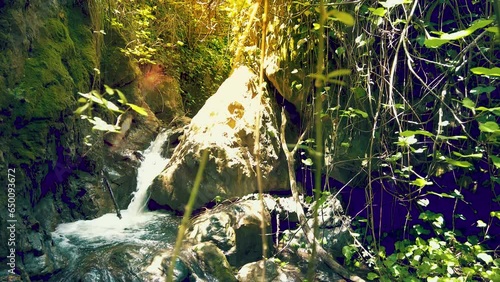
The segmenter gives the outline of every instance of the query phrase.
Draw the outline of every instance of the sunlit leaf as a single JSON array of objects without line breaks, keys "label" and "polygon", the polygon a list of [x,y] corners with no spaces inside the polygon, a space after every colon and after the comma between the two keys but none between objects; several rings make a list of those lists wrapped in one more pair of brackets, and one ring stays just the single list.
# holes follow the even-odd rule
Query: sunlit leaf
[{"label": "sunlit leaf", "polygon": [[355,21],[354,17],[348,13],[336,10],[331,10],[328,14],[328,16],[332,16],[336,18],[339,21],[345,24],[345,25],[352,26],[354,25]]},{"label": "sunlit leaf", "polygon": [[120,98],[120,100],[119,100],[122,104],[126,104],[128,102],[126,97],[123,92],[117,89],[116,90],[116,91],[118,94]]},{"label": "sunlit leaf", "polygon": [[491,211],[490,214],[491,217],[495,217],[500,220],[500,211]]},{"label": "sunlit leaf", "polygon": [[311,158],[306,158],[308,159],[302,160],[302,163],[307,166],[312,166],[313,164],[313,162]]},{"label": "sunlit leaf", "polygon": [[489,156],[492,161],[493,165],[498,169],[500,169],[500,157],[494,156],[495,155],[491,155]]},{"label": "sunlit leaf", "polygon": [[484,253],[480,253],[477,255],[477,259],[478,258],[482,260],[487,264],[489,264],[493,262],[493,259],[491,255]]},{"label": "sunlit leaf", "polygon": [[417,130],[415,131],[407,130],[402,132],[398,135],[406,137],[416,135],[423,135],[428,137],[432,137],[435,135],[425,130]]},{"label": "sunlit leaf", "polygon": [[500,116],[500,107],[491,108],[487,108],[482,106],[477,108],[476,109],[476,110],[481,111],[488,111],[498,116]]},{"label": "sunlit leaf", "polygon": [[105,99],[101,99],[103,100],[103,105],[108,109],[112,111],[119,112],[124,112],[121,110],[113,103],[112,102]]},{"label": "sunlit leaf", "polygon": [[126,105],[130,106],[131,109],[140,114],[144,116],[147,116],[148,115],[147,111],[143,108],[134,104],[130,103],[126,103]]},{"label": "sunlit leaf", "polygon": [[78,115],[79,115],[87,109],[89,108],[90,104],[91,103],[86,103],[86,104],[78,108],[73,112]]},{"label": "sunlit leaf", "polygon": [[100,97],[96,97],[94,94],[94,92],[86,93],[82,93],[78,92],[78,94],[92,101],[93,102],[97,103],[102,105],[103,103],[102,99]]},{"label": "sunlit leaf", "polygon": [[468,98],[464,98],[462,102],[463,106],[472,110],[474,110],[476,106],[474,102],[470,99]]},{"label": "sunlit leaf", "polygon": [[499,27],[495,26],[490,27],[484,29],[487,30],[485,31],[491,32],[495,34],[495,36],[498,36],[499,32]]},{"label": "sunlit leaf", "polygon": [[477,153],[466,155],[464,155],[458,152],[453,151],[452,153],[456,156],[464,158],[482,158],[482,153]]},{"label": "sunlit leaf", "polygon": [[477,227],[482,228],[486,227],[487,225],[484,221],[480,220],[477,220]]},{"label": "sunlit leaf", "polygon": [[309,74],[308,77],[309,77],[321,80],[325,80],[327,79],[326,76],[322,75],[323,74],[311,73],[313,74]]},{"label": "sunlit leaf", "polygon": [[425,207],[429,205],[430,201],[426,198],[422,198],[422,199],[417,200],[417,204],[419,204],[421,206]]},{"label": "sunlit leaf", "polygon": [[380,7],[378,8],[368,8],[369,11],[373,14],[377,16],[382,17],[386,14],[387,10],[384,8]]},{"label": "sunlit leaf", "polygon": [[492,121],[487,121],[489,122],[481,123],[480,122],[479,127],[480,131],[484,132],[491,133],[499,132],[500,129],[498,124],[497,123]]},{"label": "sunlit leaf", "polygon": [[402,158],[402,153],[400,152],[398,152],[394,155],[389,156],[391,157],[386,158],[386,161],[391,162],[395,162],[400,159]]},{"label": "sunlit leaf", "polygon": [[487,93],[488,94],[492,92],[497,88],[493,86],[479,86],[472,89],[471,89],[470,93],[472,94],[479,95],[483,93]]},{"label": "sunlit leaf", "polygon": [[440,135],[436,137],[441,140],[453,140],[468,139],[467,136],[460,135],[456,136],[444,136]]},{"label": "sunlit leaf", "polygon": [[109,124],[100,118],[98,117],[93,118],[95,119],[89,119],[90,122],[94,124],[93,130],[105,131],[112,132],[119,132],[120,128],[121,127]]},{"label": "sunlit leaf", "polygon": [[480,75],[493,76],[500,76],[500,68],[498,67],[491,68],[479,67],[475,67],[477,68],[472,68],[471,71],[472,73]]},{"label": "sunlit leaf", "polygon": [[388,0],[385,2],[379,2],[382,6],[386,8],[390,8],[394,7],[398,5],[409,3],[412,1],[406,0]]},{"label": "sunlit leaf", "polygon": [[319,30],[321,26],[321,25],[317,23],[313,23],[313,29],[315,30]]},{"label": "sunlit leaf", "polygon": [[411,151],[416,154],[419,154],[425,152],[426,148],[427,149],[426,147],[422,147],[422,148],[415,149],[411,148]]},{"label": "sunlit leaf", "polygon": [[114,93],[114,89],[108,86],[109,85],[104,85],[106,93],[110,95],[113,95]]},{"label": "sunlit leaf", "polygon": [[351,70],[349,69],[337,69],[339,70],[335,70],[329,73],[328,72],[327,78],[339,77],[340,76],[349,75],[351,74]]},{"label": "sunlit leaf", "polygon": [[450,34],[446,33],[442,33],[439,38],[433,37],[428,38],[424,41],[424,45],[429,48],[437,48],[444,44],[445,44],[453,40],[457,40],[468,36],[474,32],[478,29],[482,28],[492,23],[494,20],[479,19],[474,22],[469,28],[455,32]]},{"label": "sunlit leaf", "polygon": [[419,187],[423,187],[427,185],[432,185],[433,183],[426,180],[422,178],[419,178],[411,182],[411,184]]},{"label": "sunlit leaf", "polygon": [[484,27],[492,23],[493,21],[494,20],[479,19],[474,22],[470,27],[464,30],[461,30],[450,34],[444,33],[441,36],[442,39],[458,40],[471,34],[476,31],[476,30]]},{"label": "sunlit leaf", "polygon": [[418,141],[413,134],[412,136],[405,137],[407,136],[402,136],[398,137],[398,141],[394,143],[402,147],[408,147],[413,144],[414,144]]},{"label": "sunlit leaf", "polygon": [[468,168],[472,167],[473,166],[472,163],[471,163],[467,161],[463,161],[455,160],[450,158],[446,158],[445,161],[450,164],[457,167]]},{"label": "sunlit leaf", "polygon": [[430,37],[430,38],[425,39],[424,44],[425,47],[430,48],[437,48],[451,41],[452,40],[439,38],[434,37]]}]

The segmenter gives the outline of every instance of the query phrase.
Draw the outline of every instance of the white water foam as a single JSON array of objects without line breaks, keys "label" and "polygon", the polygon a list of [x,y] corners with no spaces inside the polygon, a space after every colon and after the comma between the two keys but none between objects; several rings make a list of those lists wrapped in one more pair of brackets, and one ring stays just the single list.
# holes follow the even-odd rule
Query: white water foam
[{"label": "white water foam", "polygon": [[152,143],[148,149],[144,151],[144,159],[141,163],[138,169],[137,180],[137,188],[133,198],[127,209],[121,211],[122,219],[119,219],[115,213],[109,213],[92,220],[81,220],[74,222],[60,224],[52,234],[53,238],[62,245],[73,245],[74,243],[84,241],[87,246],[97,246],[111,244],[118,242],[143,242],[147,237],[146,225],[167,215],[155,212],[145,212],[145,208],[148,198],[148,189],[154,180],[168,164],[169,159],[165,159],[161,155],[163,143],[168,139],[168,130],[160,133]]}]

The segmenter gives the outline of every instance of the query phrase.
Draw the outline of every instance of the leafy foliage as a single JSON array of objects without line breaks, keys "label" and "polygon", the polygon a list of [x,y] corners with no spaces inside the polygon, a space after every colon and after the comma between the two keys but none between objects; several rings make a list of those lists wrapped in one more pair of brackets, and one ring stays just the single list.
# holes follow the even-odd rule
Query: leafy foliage
[{"label": "leafy foliage", "polygon": [[[93,117],[94,114],[99,112],[93,107],[97,105],[108,112],[107,113],[113,116],[117,113],[121,114],[129,110],[131,110],[141,115],[148,116],[147,112],[144,108],[128,102],[126,97],[119,89],[113,89],[106,85],[105,86],[105,92],[100,94],[97,90],[93,90],[88,93],[77,93],[84,98],[78,99],[83,105],[77,108],[74,113],[81,116],[81,118],[86,120],[93,124],[92,130],[95,130],[107,132],[120,132],[120,127],[117,120],[115,121],[116,125],[110,124],[98,116]],[[122,105],[119,107],[109,99],[114,97],[116,93],[118,97],[117,101]],[[88,115],[82,114],[87,113]]]}]

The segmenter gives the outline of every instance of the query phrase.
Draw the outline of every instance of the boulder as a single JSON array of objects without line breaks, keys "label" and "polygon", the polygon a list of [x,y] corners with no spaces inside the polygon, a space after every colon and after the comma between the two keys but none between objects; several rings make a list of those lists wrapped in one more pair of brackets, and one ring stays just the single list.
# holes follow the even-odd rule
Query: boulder
[{"label": "boulder", "polygon": [[245,265],[238,271],[237,278],[239,282],[245,282],[262,281],[262,276],[265,263],[265,277],[265,281],[270,282],[282,282],[303,281],[301,273],[299,269],[290,265],[286,264],[279,265],[275,261],[270,259],[265,261],[261,260],[257,262],[249,263]]},{"label": "boulder", "polygon": [[248,67],[240,67],[222,84],[217,93],[208,99],[203,107],[192,120],[186,131],[183,139],[174,151],[169,164],[153,183],[151,190],[151,200],[162,206],[168,206],[174,210],[183,211],[189,197],[197,171],[200,165],[200,158],[202,151],[209,150],[209,156],[200,188],[194,207],[199,208],[218,197],[222,199],[228,199],[245,195],[257,191],[256,166],[256,158],[254,152],[255,139],[254,130],[257,116],[261,114],[260,139],[260,165],[264,191],[279,190],[287,189],[288,177],[280,144],[276,118],[273,108],[265,94],[260,100],[257,94],[257,77]]},{"label": "boulder", "polygon": [[[267,209],[263,217],[261,210],[260,200],[243,200],[233,203],[220,205],[214,209],[204,213],[192,220],[191,225],[186,234],[186,239],[194,243],[205,242],[211,242],[224,252],[230,264],[233,266],[239,267],[248,262],[254,261],[262,258],[262,248],[261,229],[262,220],[265,220],[266,232],[268,235],[271,231],[270,222],[270,216]],[[271,247],[272,243],[269,236],[268,246]]]}]

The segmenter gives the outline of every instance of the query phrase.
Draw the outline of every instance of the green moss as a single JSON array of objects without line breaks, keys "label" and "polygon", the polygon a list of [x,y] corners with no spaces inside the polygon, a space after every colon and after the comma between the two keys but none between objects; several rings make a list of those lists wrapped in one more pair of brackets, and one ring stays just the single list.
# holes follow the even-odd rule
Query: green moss
[{"label": "green moss", "polygon": [[[93,68],[96,63],[94,47],[92,43],[92,33],[89,27],[88,20],[79,8],[66,8],[46,17],[39,16],[39,22],[30,25],[35,36],[29,36],[25,33],[16,36],[13,40],[8,30],[0,38],[4,44],[9,44],[10,48],[0,53],[0,66],[3,71],[0,81],[0,107],[6,115],[1,116],[0,130],[2,138],[0,145],[11,149],[9,159],[10,163],[29,164],[46,159],[51,153],[47,151],[47,144],[50,137],[49,132],[51,128],[57,128],[61,123],[72,124],[73,120],[71,113],[76,106],[77,91],[85,92],[89,91],[92,83]],[[30,19],[21,17],[10,21],[9,25],[14,25],[10,31],[27,26]],[[11,20],[16,11],[12,11],[9,15]],[[5,21],[1,21],[0,25],[5,26]],[[12,74],[5,70],[14,70]]]}]

